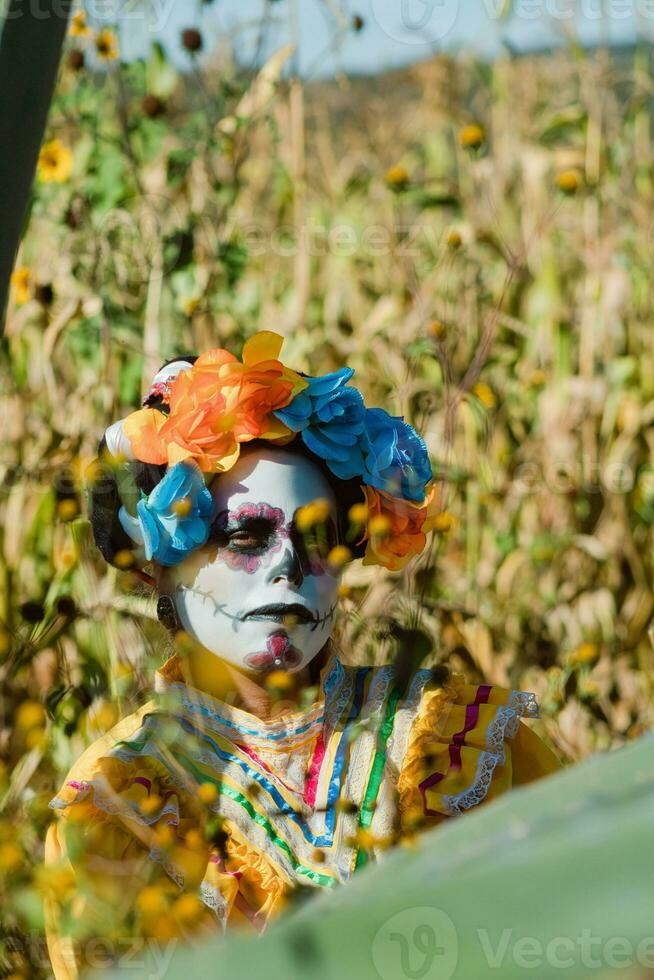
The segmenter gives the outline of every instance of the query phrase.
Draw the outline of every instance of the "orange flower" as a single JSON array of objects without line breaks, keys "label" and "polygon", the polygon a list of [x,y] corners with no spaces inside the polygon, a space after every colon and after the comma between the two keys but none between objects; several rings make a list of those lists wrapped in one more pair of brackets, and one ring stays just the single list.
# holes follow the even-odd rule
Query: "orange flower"
[{"label": "orange flower", "polygon": [[420,504],[393,497],[386,493],[366,485],[362,486],[368,508],[368,523],[374,522],[374,518],[385,518],[390,525],[388,533],[380,535],[366,533],[363,540],[367,539],[366,552],[363,561],[363,565],[380,564],[392,571],[401,570],[410,559],[422,552],[426,543],[426,534],[432,530],[439,511],[439,495],[432,483],[427,489],[424,501]]},{"label": "orange flower", "polygon": [[239,458],[241,444],[256,439],[265,439],[281,443],[289,442],[295,434],[271,413],[287,405],[308,383],[278,360],[284,338],[270,331],[262,331],[248,340],[243,348],[243,363],[226,350],[216,349],[201,355],[190,370],[181,372],[173,384],[169,400],[170,416],[155,409],[145,409],[134,413],[125,420],[123,430],[137,459],[148,463],[173,465],[187,459],[195,459],[203,472],[223,472],[229,470]]}]

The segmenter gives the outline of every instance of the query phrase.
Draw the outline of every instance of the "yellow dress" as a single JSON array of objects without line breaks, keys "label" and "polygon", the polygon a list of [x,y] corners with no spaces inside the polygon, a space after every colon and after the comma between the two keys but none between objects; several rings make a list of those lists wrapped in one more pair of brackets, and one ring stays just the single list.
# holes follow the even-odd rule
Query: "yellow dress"
[{"label": "yellow dress", "polygon": [[393,667],[347,667],[334,654],[322,670],[319,695],[313,707],[265,721],[185,685],[176,655],[155,675],[154,698],[89,747],[74,766],[51,805],[57,815],[46,838],[46,860],[52,880],[65,882],[52,890],[45,902],[47,942],[57,980],[73,980],[83,967],[86,937],[119,937],[121,928],[143,931],[160,939],[186,934],[189,920],[207,930],[241,925],[260,932],[297,888],[330,888],[347,881],[356,870],[380,857],[398,835],[441,822],[516,786],[546,775],[560,767],[555,755],[520,719],[538,717],[534,694],[485,685],[471,685],[455,674],[440,688],[426,669],[417,672],[404,692],[395,687]]}]

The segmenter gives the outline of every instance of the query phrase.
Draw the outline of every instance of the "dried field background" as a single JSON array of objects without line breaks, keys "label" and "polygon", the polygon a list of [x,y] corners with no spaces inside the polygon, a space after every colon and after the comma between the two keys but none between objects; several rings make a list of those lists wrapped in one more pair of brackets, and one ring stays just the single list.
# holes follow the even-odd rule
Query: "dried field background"
[{"label": "dried field background", "polygon": [[[400,576],[355,567],[346,571],[340,642],[348,661],[393,654],[393,643],[417,643],[432,659],[486,681],[538,692],[545,732],[564,758],[574,761],[641,735],[651,724],[654,484],[654,325],[652,321],[653,179],[651,52],[645,48],[623,53],[569,51],[487,64],[444,57],[380,78],[308,85],[281,76],[285,51],[255,77],[244,77],[228,61],[180,75],[157,49],[148,63],[121,65],[95,35],[80,33],[70,39],[14,282],[0,365],[0,670],[2,679],[0,868],[11,887],[3,897],[3,922],[13,936],[37,935],[41,927],[39,862],[51,795],[83,747],[138,702],[168,647],[150,596],[131,572],[107,568],[91,543],[82,477],[106,425],[135,409],[154,370],[175,354],[240,343],[259,328],[285,334],[285,362],[313,374],[350,364],[367,402],[404,415],[425,434],[443,490],[443,516],[429,552]],[[3,975],[39,975],[36,953],[14,954],[5,939]],[[79,64],[92,46],[108,62],[101,73]]]}]

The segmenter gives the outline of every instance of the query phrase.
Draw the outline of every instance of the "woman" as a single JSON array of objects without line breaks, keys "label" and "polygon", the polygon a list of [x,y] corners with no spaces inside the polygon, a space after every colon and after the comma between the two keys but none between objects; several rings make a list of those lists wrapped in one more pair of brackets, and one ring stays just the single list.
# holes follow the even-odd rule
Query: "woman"
[{"label": "woman", "polygon": [[153,698],[83,753],[51,805],[59,817],[49,828],[45,854],[52,873],[62,871],[68,887],[51,894],[46,909],[50,951],[57,979],[75,977],[89,960],[87,940],[105,937],[107,953],[116,956],[120,936],[137,934],[161,941],[226,925],[262,929],[302,887],[318,890],[337,886],[403,836],[455,815],[557,768],[556,758],[520,719],[538,714],[533,694],[468,684],[443,670],[407,672],[401,665],[351,667],[342,663],[331,639],[338,611],[339,571],[351,557],[397,570],[422,550],[437,511],[431,469],[423,441],[405,421],[364,405],[347,369],[319,378],[301,377],[280,362],[281,337],[264,331],[245,343],[242,362],[223,349],[171,363],[158,374],[142,409],[107,430],[93,480],[91,518],[97,544],[107,560],[123,565],[126,550],[141,567],[149,565],[158,594],[158,615],[174,637],[174,653],[155,675]]}]

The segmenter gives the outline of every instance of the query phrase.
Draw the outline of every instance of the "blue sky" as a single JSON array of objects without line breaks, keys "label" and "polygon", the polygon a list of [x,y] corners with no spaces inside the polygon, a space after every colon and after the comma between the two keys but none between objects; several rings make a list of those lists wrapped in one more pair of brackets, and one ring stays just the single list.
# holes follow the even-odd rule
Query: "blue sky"
[{"label": "blue sky", "polygon": [[[230,38],[239,54],[249,61],[255,51],[263,9],[269,9],[272,19],[266,50],[271,51],[293,36],[298,39],[298,65],[303,74],[328,75],[339,69],[372,73],[428,57],[433,51],[470,49],[492,56],[502,50],[503,41],[519,51],[562,42],[573,36],[589,45],[605,39],[613,43],[623,43],[639,35],[654,39],[654,0],[515,0],[510,17],[501,16],[507,0],[281,0],[266,4],[264,0],[216,0],[210,5],[190,0],[144,0],[151,9],[147,26],[142,14],[131,13],[126,0],[112,0],[122,12],[122,47],[126,57],[145,52],[151,39],[160,39],[177,58],[181,28],[197,24],[200,10],[207,35],[207,47]],[[340,24],[347,24],[355,13],[364,19],[364,28],[358,33],[343,31],[343,39],[334,52],[330,49]],[[88,0],[89,11],[104,14],[112,4],[106,0]]]}]

